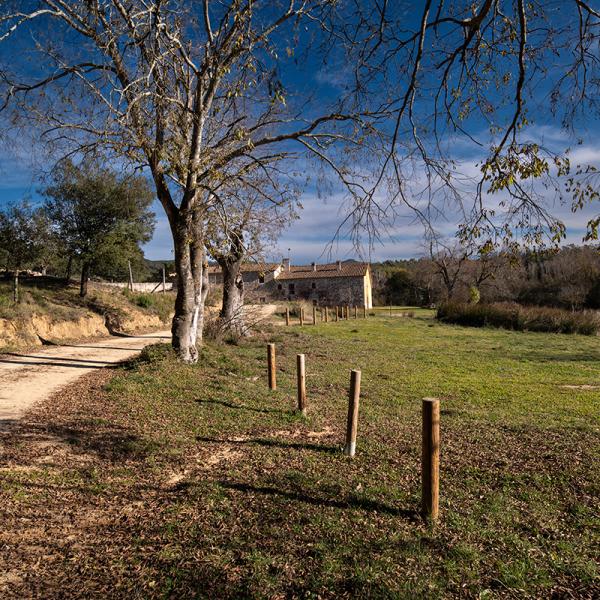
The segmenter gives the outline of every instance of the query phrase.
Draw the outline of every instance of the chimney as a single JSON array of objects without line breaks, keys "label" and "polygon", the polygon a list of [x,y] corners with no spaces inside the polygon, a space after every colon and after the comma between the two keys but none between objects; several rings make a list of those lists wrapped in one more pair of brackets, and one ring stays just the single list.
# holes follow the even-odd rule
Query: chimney
[{"label": "chimney", "polygon": [[290,258],[283,258],[282,262],[283,264],[284,271],[285,271],[289,272],[290,270],[291,265],[290,262]]},{"label": "chimney", "polygon": [[315,262],[312,262],[311,265],[312,267],[312,271],[317,271],[317,266]]},{"label": "chimney", "polygon": [[340,271],[342,270],[342,261],[338,260],[337,263],[337,270]]}]

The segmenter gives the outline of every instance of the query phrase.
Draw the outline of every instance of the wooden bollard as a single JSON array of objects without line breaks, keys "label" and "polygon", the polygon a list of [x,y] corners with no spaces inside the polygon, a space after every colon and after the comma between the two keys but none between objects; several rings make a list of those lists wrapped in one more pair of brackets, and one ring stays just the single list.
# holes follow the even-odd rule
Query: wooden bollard
[{"label": "wooden bollard", "polygon": [[338,322],[339,318],[339,313],[338,306],[336,306],[335,309],[335,321]]},{"label": "wooden bollard", "polygon": [[317,313],[316,306],[313,306],[312,310],[313,314],[313,325],[316,325],[317,323]]},{"label": "wooden bollard", "polygon": [[276,373],[275,350],[275,344],[270,342],[267,346],[268,372],[268,384],[270,389],[275,391],[276,387]]},{"label": "wooden bollard", "polygon": [[304,309],[302,308],[300,308],[300,326],[303,326],[304,322]]},{"label": "wooden bollard", "polygon": [[286,326],[289,326],[290,324],[290,314],[289,307],[286,307],[286,312],[285,316],[286,322]]},{"label": "wooden bollard", "polygon": [[354,457],[356,449],[356,444],[358,417],[360,391],[361,371],[352,369],[349,396],[349,403],[345,446],[344,449],[344,454],[350,457]]},{"label": "wooden bollard", "polygon": [[439,427],[440,417],[440,400],[435,398],[423,398],[422,403],[422,514],[424,518],[433,521],[437,520],[439,511],[439,471],[440,437]]},{"label": "wooden bollard", "polygon": [[305,381],[306,383],[305,370],[305,354],[297,354],[297,393],[298,409],[303,415],[306,414],[306,388]]}]

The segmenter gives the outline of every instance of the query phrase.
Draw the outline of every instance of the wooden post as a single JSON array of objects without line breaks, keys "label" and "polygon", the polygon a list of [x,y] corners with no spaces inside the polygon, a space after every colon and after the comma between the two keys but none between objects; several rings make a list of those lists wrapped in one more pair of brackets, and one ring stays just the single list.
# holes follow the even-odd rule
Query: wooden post
[{"label": "wooden post", "polygon": [[164,265],[163,264],[162,271],[162,293],[165,294],[166,292],[166,269]]},{"label": "wooden post", "polygon": [[285,316],[286,322],[286,326],[289,326],[290,324],[290,314],[289,307],[286,307],[286,312]]},{"label": "wooden post", "polygon": [[339,314],[338,307],[337,305],[335,308],[335,321],[337,322],[339,318],[338,312]]},{"label": "wooden post", "polygon": [[389,309],[389,314],[391,318],[392,315],[392,305],[390,300]]},{"label": "wooden post", "polygon": [[305,374],[305,354],[297,354],[297,393],[298,409],[304,416],[306,413],[306,390],[305,383],[306,379]]},{"label": "wooden post", "polygon": [[350,306],[348,305],[346,305],[346,319],[349,320],[350,318]]},{"label": "wooden post", "polygon": [[276,390],[276,372],[275,349],[275,344],[270,342],[267,346],[268,372],[268,385],[271,390]]},{"label": "wooden post", "polygon": [[366,319],[367,317],[367,309],[365,305],[363,305],[363,318]]},{"label": "wooden post", "polygon": [[16,270],[15,273],[14,277],[13,294],[13,300],[15,304],[19,302],[19,270]]},{"label": "wooden post", "polygon": [[326,305],[324,308],[325,323],[328,323],[328,308]]},{"label": "wooden post", "polygon": [[346,443],[344,449],[344,454],[350,457],[354,457],[356,448],[356,444],[358,417],[360,391],[361,371],[352,369],[349,396],[349,403],[347,424],[346,437]]},{"label": "wooden post", "polygon": [[354,309],[354,319],[355,319],[359,318],[357,316],[357,307],[355,304]]},{"label": "wooden post", "polygon": [[303,326],[304,322],[304,310],[301,306],[300,311],[300,326]]},{"label": "wooden post", "polygon": [[132,261],[128,260],[129,280],[129,286],[131,291],[133,292],[134,288],[133,277],[132,271],[131,262]]},{"label": "wooden post", "polygon": [[422,403],[422,514],[424,518],[433,521],[437,520],[439,511],[439,464],[440,442],[439,424],[440,418],[440,400],[435,398],[423,398]]},{"label": "wooden post", "polygon": [[316,325],[317,323],[317,316],[316,318],[317,313],[316,306],[313,305],[313,325]]}]

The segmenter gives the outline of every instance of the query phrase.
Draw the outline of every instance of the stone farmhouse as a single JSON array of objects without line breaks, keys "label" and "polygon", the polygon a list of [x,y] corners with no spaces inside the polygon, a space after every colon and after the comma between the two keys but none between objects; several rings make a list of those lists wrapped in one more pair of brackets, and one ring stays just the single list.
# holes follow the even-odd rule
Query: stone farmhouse
[{"label": "stone farmhouse", "polygon": [[[352,261],[337,261],[336,263],[295,266],[286,258],[281,263],[245,264],[242,268],[242,275],[246,296],[249,300],[264,302],[304,300],[319,306],[328,306],[345,305],[372,308],[372,286],[370,264]],[[222,284],[223,279],[220,267],[211,265],[209,269],[209,284],[214,285]]]}]

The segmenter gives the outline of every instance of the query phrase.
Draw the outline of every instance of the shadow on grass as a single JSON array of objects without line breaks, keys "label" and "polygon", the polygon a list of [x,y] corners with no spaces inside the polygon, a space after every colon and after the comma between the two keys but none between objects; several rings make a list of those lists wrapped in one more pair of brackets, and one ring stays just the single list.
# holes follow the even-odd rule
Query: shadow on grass
[{"label": "shadow on grass", "polygon": [[224,406],[224,407],[233,409],[259,413],[277,413],[281,414],[287,411],[279,409],[266,409],[251,407],[220,400],[199,399],[195,399],[195,402],[199,404],[214,404]]},{"label": "shadow on grass", "polygon": [[273,447],[296,450],[307,450],[332,454],[338,453],[340,449],[334,446],[329,446],[318,444],[303,443],[295,442],[287,442],[265,438],[256,438],[240,440],[223,439],[204,437],[196,437],[197,441],[212,443],[239,445],[255,445],[267,447]]},{"label": "shadow on grass", "polygon": [[92,419],[61,423],[37,423],[19,422],[7,423],[2,432],[4,434],[2,442],[6,449],[12,447],[17,453],[20,446],[24,444],[34,444],[40,448],[51,447],[66,443],[75,453],[94,454],[100,458],[114,462],[135,461],[142,461],[147,457],[155,453],[160,444],[133,433],[127,429],[100,419]]},{"label": "shadow on grass", "polygon": [[366,498],[354,497],[343,499],[322,498],[311,496],[303,492],[289,491],[267,486],[257,486],[249,484],[227,481],[219,481],[218,484],[224,488],[254,494],[260,494],[284,498],[289,500],[301,502],[320,507],[326,507],[342,509],[358,509],[373,512],[381,513],[403,518],[412,522],[420,519],[419,514],[413,510],[398,508],[372,500]]}]

